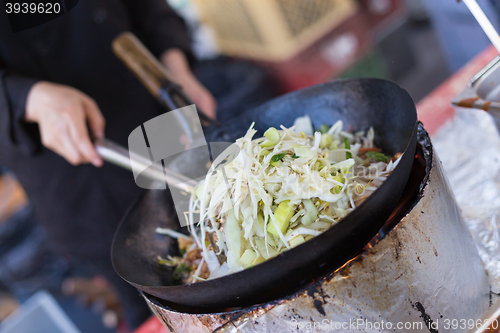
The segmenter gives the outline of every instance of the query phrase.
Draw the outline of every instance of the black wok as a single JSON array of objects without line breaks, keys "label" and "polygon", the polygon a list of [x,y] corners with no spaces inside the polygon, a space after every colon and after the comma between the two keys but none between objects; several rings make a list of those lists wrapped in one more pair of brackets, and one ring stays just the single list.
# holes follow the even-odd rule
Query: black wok
[{"label": "black wok", "polygon": [[157,255],[177,254],[176,241],[164,236],[155,235],[155,228],[160,227],[179,229],[179,224],[169,191],[148,190],[132,206],[124,218],[115,236],[112,248],[112,259],[116,272],[124,279],[144,292],[177,304],[201,307],[229,307],[244,306],[271,300],[285,295],[327,272],[332,271],[357,255],[378,231],[395,208],[407,181],[415,155],[417,120],[415,105],[407,92],[394,83],[377,79],[351,79],[334,81],[295,92],[273,100],[255,109],[245,113],[229,123],[219,126],[212,126],[205,129],[207,142],[232,141],[245,134],[252,121],[259,132],[255,137],[261,136],[268,127],[291,126],[297,117],[308,114],[316,127],[342,120],[347,131],[365,130],[372,126],[375,131],[375,144],[388,154],[405,152],[398,166],[382,185],[362,204],[337,224],[318,236],[261,264],[232,275],[188,285],[176,285],[170,269],[157,265]]}]

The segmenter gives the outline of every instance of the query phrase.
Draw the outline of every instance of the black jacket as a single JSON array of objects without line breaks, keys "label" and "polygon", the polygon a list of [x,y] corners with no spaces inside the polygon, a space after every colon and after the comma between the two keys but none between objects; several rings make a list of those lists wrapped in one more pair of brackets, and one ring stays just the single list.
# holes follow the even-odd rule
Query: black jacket
[{"label": "black jacket", "polygon": [[112,52],[111,45],[113,38],[123,31],[133,31],[156,56],[171,47],[180,48],[189,54],[190,44],[184,23],[163,0],[82,0],[71,11],[52,21],[37,27],[12,34],[5,12],[0,12],[0,162],[15,172],[33,204],[38,221],[45,226],[57,247],[63,251],[87,257],[99,256],[108,253],[113,235],[121,218],[140,190],[135,184],[131,173],[108,164],[99,169],[90,165],[72,166],[61,157],[42,146],[37,126],[23,121],[26,97],[32,85],[40,79],[68,85],[81,90],[96,100],[107,121],[106,137],[125,146],[130,132],[145,121],[165,112],[146,90],[116,57]]}]

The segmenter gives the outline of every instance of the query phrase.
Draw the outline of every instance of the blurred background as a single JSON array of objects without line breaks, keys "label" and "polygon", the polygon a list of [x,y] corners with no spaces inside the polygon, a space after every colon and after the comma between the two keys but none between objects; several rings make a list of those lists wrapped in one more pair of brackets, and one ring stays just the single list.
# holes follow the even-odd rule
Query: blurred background
[{"label": "blurred background", "polygon": [[[194,48],[199,58],[207,60],[221,55],[241,60],[246,60],[265,68],[279,94],[337,78],[352,77],[376,77],[393,80],[409,91],[416,103],[451,74],[461,67],[490,43],[465,5],[457,1],[437,0],[281,0],[263,1],[237,0],[205,1],[171,0],[170,4],[180,12],[189,23],[194,39]],[[481,0],[477,1],[494,25],[498,28],[498,0]]]},{"label": "blurred background", "polygon": [[[464,4],[448,0],[169,0],[170,5],[187,21],[193,37],[193,47],[200,62],[197,71],[198,78],[212,91],[218,102],[220,115],[224,118],[224,109],[243,111],[281,94],[337,78],[358,77],[375,77],[393,80],[408,91],[416,103],[490,44],[483,32]],[[84,266],[54,254],[42,228],[37,225],[28,200],[12,173],[3,168],[0,178],[0,322],[39,290],[46,290],[81,332],[127,332],[122,324],[120,306],[112,288],[106,281]],[[479,3],[494,25],[498,27],[500,4],[495,0],[484,0]]]}]

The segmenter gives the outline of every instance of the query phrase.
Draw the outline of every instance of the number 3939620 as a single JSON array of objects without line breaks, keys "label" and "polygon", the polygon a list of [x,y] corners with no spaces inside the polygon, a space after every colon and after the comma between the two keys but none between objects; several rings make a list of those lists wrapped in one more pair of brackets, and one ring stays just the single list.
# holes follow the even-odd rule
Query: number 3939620
[{"label": "number 3939620", "polygon": [[59,14],[61,11],[61,4],[56,2],[54,3],[40,3],[30,2],[18,3],[20,2],[14,3],[10,3],[5,3],[6,13],[9,14]]}]

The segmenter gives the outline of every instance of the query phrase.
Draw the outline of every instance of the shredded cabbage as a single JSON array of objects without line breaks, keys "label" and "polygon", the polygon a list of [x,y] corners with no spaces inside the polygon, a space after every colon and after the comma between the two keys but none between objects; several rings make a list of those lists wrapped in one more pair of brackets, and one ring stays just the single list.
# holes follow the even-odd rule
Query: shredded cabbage
[{"label": "shredded cabbage", "polygon": [[[374,131],[350,133],[344,132],[342,122],[338,121],[323,134],[307,129],[310,119],[299,118],[301,131],[296,132],[294,128],[268,129],[262,138],[253,138],[256,132],[252,124],[245,136],[235,141],[241,150],[238,156],[224,167],[224,172],[209,172],[204,180],[193,190],[188,215],[188,227],[209,271],[209,279],[239,271],[267,260],[320,234],[338,222],[364,201],[371,193],[377,189],[400,161],[384,155],[373,145]],[[206,279],[197,275],[200,269],[196,269],[192,281]],[[313,135],[306,135],[305,130]],[[222,263],[220,257],[226,258]]]}]

